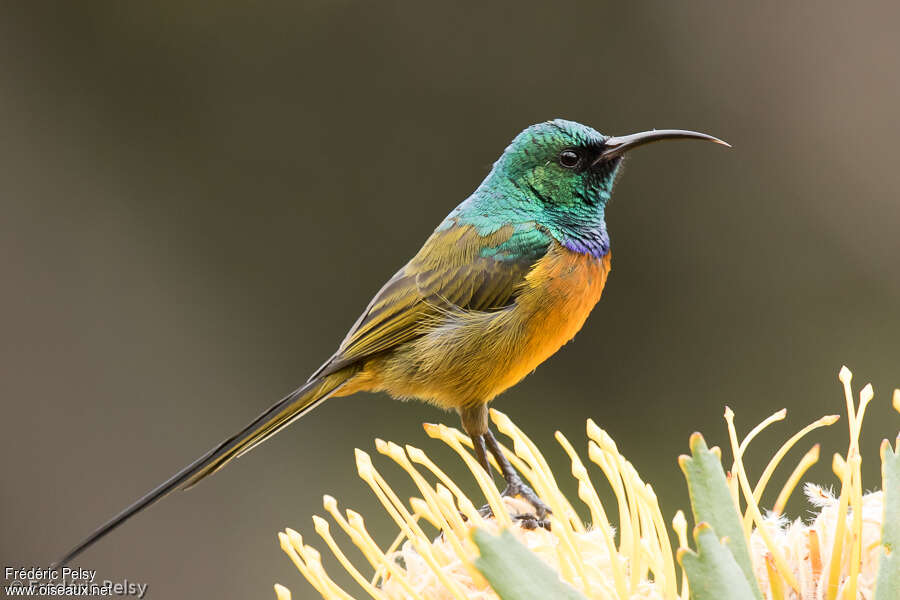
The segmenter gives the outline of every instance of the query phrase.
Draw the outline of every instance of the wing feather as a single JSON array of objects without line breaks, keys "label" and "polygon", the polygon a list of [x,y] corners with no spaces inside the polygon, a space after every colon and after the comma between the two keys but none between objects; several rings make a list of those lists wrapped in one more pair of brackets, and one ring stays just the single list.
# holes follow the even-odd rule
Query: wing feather
[{"label": "wing feather", "polygon": [[[550,243],[550,238],[531,229],[524,235],[518,235],[512,226],[507,226],[485,237],[470,225],[455,225],[435,232],[413,259],[402,268],[383,286],[351,329],[337,351],[312,377],[326,375],[346,366],[384,352],[424,334],[448,310],[488,311],[501,309],[512,304],[532,266],[545,254]],[[514,255],[499,251],[507,247],[516,249]]]}]

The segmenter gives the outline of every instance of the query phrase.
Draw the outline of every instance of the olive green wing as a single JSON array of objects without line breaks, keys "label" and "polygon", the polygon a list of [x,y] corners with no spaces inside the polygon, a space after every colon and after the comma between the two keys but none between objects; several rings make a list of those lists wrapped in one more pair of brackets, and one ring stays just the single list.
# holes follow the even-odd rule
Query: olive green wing
[{"label": "olive green wing", "polygon": [[446,312],[460,309],[483,311],[499,310],[513,302],[533,265],[546,253],[551,241],[549,236],[533,226],[517,230],[511,226],[504,227],[489,235],[481,235],[472,225],[454,226],[436,231],[412,260],[393,276],[376,295],[351,329],[337,351],[311,378],[327,375],[347,366],[391,349],[423,334]]}]

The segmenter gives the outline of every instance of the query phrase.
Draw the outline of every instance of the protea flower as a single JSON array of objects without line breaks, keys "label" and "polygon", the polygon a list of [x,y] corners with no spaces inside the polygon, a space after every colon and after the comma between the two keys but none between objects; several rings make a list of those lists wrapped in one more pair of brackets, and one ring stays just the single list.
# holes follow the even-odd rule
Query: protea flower
[{"label": "protea flower", "polygon": [[[851,435],[847,456],[836,455],[833,467],[842,484],[837,496],[814,484],[805,484],[806,495],[819,513],[809,522],[784,518],[782,509],[808,469],[818,458],[818,445],[812,447],[795,468],[770,511],[764,514],[759,502],[772,475],[788,451],[812,430],[835,423],[838,416],[824,416],[792,436],[775,454],[753,487],[741,461],[750,441],[767,426],[786,417],[786,411],[778,411],[738,441],[732,410],[725,411],[734,463],[726,476],[718,448],[708,449],[700,433],[690,437],[691,455],[679,458],[689,486],[694,519],[694,551],[690,549],[685,515],[679,510],[671,522],[680,549],[673,555],[667,522],[652,489],[617,448],[611,437],[591,420],[587,420],[587,456],[602,476],[590,472],[574,447],[560,431],[555,437],[571,461],[571,473],[578,482],[578,499],[591,514],[586,524],[563,494],[538,447],[504,414],[491,410],[492,421],[513,443],[503,451],[552,510],[550,528],[525,529],[516,525],[515,515],[532,511],[529,503],[502,496],[470,452],[470,440],[464,433],[443,425],[425,425],[428,435],[449,445],[465,461],[495,516],[483,518],[472,499],[420,449],[376,440],[376,449],[406,471],[421,495],[404,504],[375,466],[367,453],[356,450],[356,468],[398,527],[397,538],[385,548],[370,536],[360,513],[340,510],[334,497],[324,496],[324,509],[363,555],[368,564],[355,566],[337,543],[325,518],[313,516],[314,529],[363,593],[344,591],[325,571],[319,553],[291,528],[279,534],[280,546],[321,596],[327,600],[369,597],[379,600],[458,600],[555,598],[619,600],[756,599],[833,600],[837,599],[896,600],[900,597],[900,558],[890,550],[900,543],[900,435],[894,448],[886,441],[882,444],[883,490],[863,495],[860,473],[859,434],[866,406],[874,398],[870,384],[862,389],[858,406],[853,400],[850,371],[844,368],[839,377],[844,387]],[[601,503],[592,478],[606,480],[617,501],[611,511]],[[279,600],[291,599],[286,587],[274,585]],[[900,392],[894,392],[894,406],[900,413]]]}]

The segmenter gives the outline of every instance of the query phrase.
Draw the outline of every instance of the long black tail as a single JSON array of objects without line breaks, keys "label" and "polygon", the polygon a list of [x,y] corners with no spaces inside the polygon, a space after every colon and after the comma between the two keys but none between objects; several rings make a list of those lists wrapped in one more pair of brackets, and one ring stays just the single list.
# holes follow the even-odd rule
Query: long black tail
[{"label": "long black tail", "polygon": [[226,463],[250,450],[314,408],[337,391],[355,372],[347,369],[319,378],[313,379],[272,406],[239,432],[227,439],[156,487],[101,526],[57,561],[53,566],[62,567],[83,551],[136,514],[178,488],[186,489],[223,467]]}]

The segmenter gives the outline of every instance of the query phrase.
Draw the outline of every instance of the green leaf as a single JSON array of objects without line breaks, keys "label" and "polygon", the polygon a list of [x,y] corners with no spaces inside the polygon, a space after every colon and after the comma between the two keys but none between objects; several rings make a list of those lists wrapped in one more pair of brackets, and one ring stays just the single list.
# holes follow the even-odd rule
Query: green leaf
[{"label": "green leaf", "polygon": [[879,563],[875,591],[875,600],[892,600],[900,598],[900,437],[898,437],[897,449],[893,451],[888,440],[883,441],[881,449],[884,502],[884,508]]},{"label": "green leaf", "polygon": [[475,565],[485,577],[502,600],[587,600],[579,591],[560,579],[559,574],[516,539],[514,535],[506,529],[496,537],[479,528],[473,532],[473,539],[480,552],[480,557],[475,560]]},{"label": "green leaf", "polygon": [[692,600],[754,600],[755,596],[750,584],[746,579],[732,552],[720,542],[711,526],[703,521],[693,531],[698,554],[686,549],[679,549],[678,560],[684,569],[687,576]]},{"label": "green leaf", "polygon": [[[712,536],[726,538],[725,544],[743,573],[746,582],[756,599],[762,600],[763,596],[756,581],[749,552],[740,519],[727,485],[719,454],[710,450],[701,434],[695,432],[690,439],[691,456],[682,455],[679,459],[679,463],[685,475],[688,485],[694,519],[697,524],[707,523],[715,532]],[[692,590],[695,582],[689,578]]]}]

